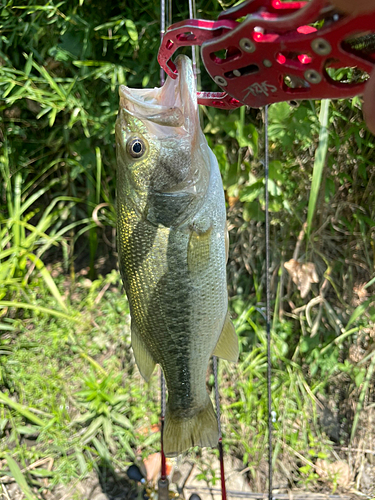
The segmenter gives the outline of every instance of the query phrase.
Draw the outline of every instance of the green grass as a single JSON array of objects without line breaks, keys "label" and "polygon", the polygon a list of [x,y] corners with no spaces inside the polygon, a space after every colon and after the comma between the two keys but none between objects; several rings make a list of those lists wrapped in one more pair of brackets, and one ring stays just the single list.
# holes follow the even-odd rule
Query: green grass
[{"label": "green grass", "polygon": [[[67,483],[77,477],[77,471],[84,475],[92,469],[93,463],[105,459],[114,464],[121,463],[122,468],[135,457],[135,449],[140,448],[146,455],[157,443],[147,432],[158,420],[155,390],[144,384],[135,368],[130,351],[129,328],[129,314],[127,300],[121,292],[119,277],[113,272],[105,278],[100,278],[87,289],[87,279],[77,280],[70,298],[70,308],[85,317],[85,321],[77,323],[67,318],[54,317],[41,311],[37,283],[32,299],[39,308],[39,313],[31,312],[30,316],[19,321],[10,335],[4,335],[4,341],[13,348],[10,353],[1,357],[4,390],[0,400],[3,425],[0,449],[0,454],[4,456],[12,450],[12,457],[20,464],[31,464],[40,458],[53,457],[55,461],[50,480],[51,487],[56,484]],[[98,307],[96,291],[109,286]],[[25,444],[24,439],[31,437],[35,445]],[[64,281],[57,279],[60,285],[64,286]]]},{"label": "green grass", "polygon": [[[118,86],[123,83],[138,88],[158,85],[159,5],[151,1],[131,3],[67,0],[60,3],[31,0],[25,5],[9,0],[1,11],[0,144],[0,459],[4,459],[2,473],[12,473],[27,496],[23,476],[36,496],[42,477],[48,477],[49,487],[85,477],[103,459],[121,471],[138,454],[144,457],[158,449],[158,435],[148,432],[158,421],[158,380],[156,374],[149,387],[143,383],[134,364],[129,345],[129,311],[117,271],[101,277],[98,265],[104,261],[107,271],[115,266],[115,173],[114,124],[118,106]],[[315,471],[318,458],[336,459],[321,419],[321,407],[328,407],[339,420],[335,446],[356,446],[370,431],[363,422],[370,418],[374,399],[374,310],[375,141],[363,122],[359,97],[349,101],[303,101],[297,109],[281,102],[269,108],[271,245],[273,351],[274,465],[291,486],[321,487],[321,480]],[[241,108],[230,113],[206,107],[202,111],[204,133],[220,164],[227,202],[230,233],[230,255],[228,265],[230,304],[240,341],[241,359],[237,366],[220,363],[225,449],[249,467],[249,481],[255,489],[266,455],[267,427],[264,304],[264,178],[262,124],[259,110]],[[295,254],[300,264],[313,263],[319,278],[304,300],[283,266]],[[201,18],[216,19],[221,3],[198,1],[197,10]],[[199,455],[193,455],[204,477],[213,484],[212,471]],[[33,472],[27,468],[38,459],[54,458],[52,472],[41,465]],[[187,18],[187,4],[172,13],[174,22]],[[217,90],[202,68],[202,89]]]},{"label": "green grass", "polygon": [[[143,382],[134,363],[130,347],[129,310],[118,273],[113,272],[94,281],[78,276],[74,284],[68,282],[63,275],[53,273],[60,293],[67,296],[70,313],[83,319],[77,322],[68,317],[57,317],[42,311],[45,296],[40,295],[41,289],[47,290],[42,277],[35,281],[31,298],[37,309],[25,311],[23,317],[13,322],[13,330],[2,334],[2,342],[10,349],[1,358],[3,392],[0,396],[0,457],[13,457],[8,463],[10,471],[26,494],[36,495],[45,485],[41,479],[48,477],[49,488],[84,478],[103,460],[122,471],[139,455],[144,458],[158,449],[160,436],[151,430],[159,418],[158,395],[159,380],[155,373],[149,385]],[[317,347],[295,343],[292,323],[277,323],[273,335],[272,360],[272,400],[274,415],[274,448],[273,461],[277,472],[287,459],[295,485],[305,486],[316,481],[314,463],[318,458],[333,458],[331,442],[320,426],[316,400],[336,385],[328,376],[326,365],[338,351],[337,344],[328,341]],[[267,407],[266,346],[263,316],[252,305],[246,314],[238,317],[236,327],[239,334],[242,354],[238,365],[220,362],[219,371],[225,452],[240,457],[249,471],[250,481],[255,481],[259,468],[267,456]],[[27,494],[19,472],[39,460],[52,456],[54,464],[50,472],[42,466],[23,474],[24,479],[33,489]],[[217,481],[206,459],[192,453],[190,457],[197,462],[200,473],[211,485]],[[314,375],[305,363],[315,347],[323,352]],[[363,404],[363,392],[368,389],[368,375],[364,388],[359,394],[358,405]],[[7,311],[10,317],[19,310],[12,308]],[[336,361],[332,374],[341,371]],[[341,373],[349,372],[347,364]],[[213,388],[212,374],[209,382]]]}]

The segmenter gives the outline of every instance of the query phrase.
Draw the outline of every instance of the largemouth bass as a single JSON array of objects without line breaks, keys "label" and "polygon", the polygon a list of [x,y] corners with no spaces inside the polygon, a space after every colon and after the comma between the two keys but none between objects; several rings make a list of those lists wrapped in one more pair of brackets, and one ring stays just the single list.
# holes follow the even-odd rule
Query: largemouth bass
[{"label": "largemouth bass", "polygon": [[117,164],[117,220],[119,264],[130,307],[131,319],[131,341],[136,362],[143,377],[148,381],[157,362],[164,372],[168,390],[164,435],[164,451],[167,456],[174,456],[193,446],[216,446],[218,441],[218,427],[212,404],[206,389],[206,371],[212,354],[234,362],[238,357],[238,339],[229,317],[226,277],[226,266],[228,247],[224,193],[217,161],[209,147],[200,127],[195,82],[190,60],[184,55],[176,59],[179,74],[176,80],[169,78],[161,89],[132,89],[120,86],[120,109],[116,124]]}]

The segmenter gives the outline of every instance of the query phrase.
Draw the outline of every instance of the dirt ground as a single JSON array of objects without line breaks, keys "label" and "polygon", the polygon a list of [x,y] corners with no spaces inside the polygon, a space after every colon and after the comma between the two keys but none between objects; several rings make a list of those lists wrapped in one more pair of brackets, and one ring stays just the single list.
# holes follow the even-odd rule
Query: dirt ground
[{"label": "dirt ground", "polygon": [[[159,469],[155,464],[144,471],[149,480],[146,487],[140,483],[130,480],[125,473],[116,472],[104,466],[100,467],[97,472],[92,472],[85,480],[75,482],[68,486],[58,486],[52,491],[41,492],[41,498],[48,500],[140,500],[147,498],[157,500],[157,481],[159,477]],[[285,479],[274,477],[273,485],[274,499],[283,500],[357,500],[361,498],[372,499],[375,493],[375,467],[366,460],[362,463],[360,476],[353,481],[350,476],[349,461],[337,460],[335,469],[337,482],[337,489],[332,488],[332,484],[322,472],[322,481],[320,490],[309,491],[305,488],[297,489],[290,489]],[[200,471],[196,464],[187,458],[181,459],[175,459],[171,461],[170,482],[170,498],[181,498],[195,500],[199,500],[196,495],[202,500],[218,500],[222,497],[219,479],[214,486],[197,477]],[[227,496],[232,499],[239,498],[264,499],[268,498],[266,492],[255,491],[251,488],[247,472],[240,460],[226,456],[225,463]],[[2,484],[2,490],[0,494],[0,500],[21,500],[25,498],[15,483]],[[205,460],[209,461],[217,478],[220,474],[217,458],[206,453]],[[359,459],[360,455],[366,458],[367,454],[352,450],[351,460]],[[322,461],[317,463],[317,467],[323,469],[325,465]],[[154,463],[156,463],[159,457],[155,457]]]}]

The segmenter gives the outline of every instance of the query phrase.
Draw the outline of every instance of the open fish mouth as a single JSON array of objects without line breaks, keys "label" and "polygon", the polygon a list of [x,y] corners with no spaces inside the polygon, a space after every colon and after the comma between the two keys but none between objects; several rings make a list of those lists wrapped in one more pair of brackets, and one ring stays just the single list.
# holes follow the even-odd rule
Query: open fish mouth
[{"label": "open fish mouth", "polygon": [[147,89],[131,89],[123,85],[120,86],[120,106],[125,112],[138,119],[158,125],[170,127],[182,127],[188,131],[197,125],[197,110],[198,106],[197,101],[195,80],[190,59],[186,56],[180,55],[176,58],[175,63],[178,69],[178,77],[175,79],[168,77],[166,82],[161,88]]}]

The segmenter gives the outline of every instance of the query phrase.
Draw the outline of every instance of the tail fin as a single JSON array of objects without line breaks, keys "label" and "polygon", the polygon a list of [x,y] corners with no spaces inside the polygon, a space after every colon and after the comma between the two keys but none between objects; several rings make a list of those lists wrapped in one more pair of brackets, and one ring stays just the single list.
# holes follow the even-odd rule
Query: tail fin
[{"label": "tail fin", "polygon": [[163,442],[164,451],[165,455],[169,457],[176,456],[181,453],[194,446],[207,447],[216,447],[218,443],[218,426],[216,417],[211,400],[207,393],[207,403],[204,409],[200,411],[190,418],[175,418],[170,412],[167,404]]}]

